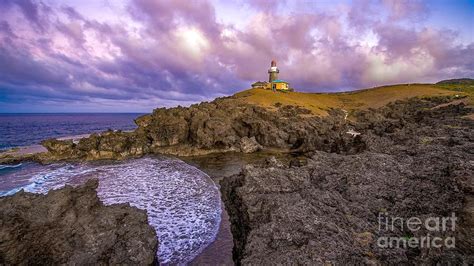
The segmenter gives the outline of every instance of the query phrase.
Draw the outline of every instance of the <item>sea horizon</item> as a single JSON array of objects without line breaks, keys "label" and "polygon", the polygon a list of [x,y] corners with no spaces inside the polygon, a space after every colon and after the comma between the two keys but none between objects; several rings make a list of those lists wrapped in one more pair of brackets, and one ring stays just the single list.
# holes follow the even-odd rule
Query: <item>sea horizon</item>
[{"label": "sea horizon", "polygon": [[102,132],[109,129],[116,130],[134,130],[136,126],[134,119],[146,113],[86,113],[82,112],[74,113],[0,113],[0,150],[7,150],[12,148],[23,147],[40,144],[40,141],[51,138],[61,138],[94,133]]},{"label": "sea horizon", "polygon": [[474,265],[474,147],[474,0],[333,0],[272,1],[268,0],[84,0],[0,0],[0,251],[0,265],[46,264],[51,265],[270,265],[369,264]]}]

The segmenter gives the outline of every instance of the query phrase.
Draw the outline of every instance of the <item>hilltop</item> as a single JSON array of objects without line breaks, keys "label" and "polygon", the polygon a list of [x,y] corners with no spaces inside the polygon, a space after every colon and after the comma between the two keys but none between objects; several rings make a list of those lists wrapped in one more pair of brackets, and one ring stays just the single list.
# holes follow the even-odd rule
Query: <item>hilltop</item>
[{"label": "hilltop", "polygon": [[474,85],[474,79],[466,78],[461,78],[459,79],[452,79],[440,81],[435,84],[439,85],[454,84]]},{"label": "hilltop", "polygon": [[292,105],[311,110],[312,114],[319,115],[327,115],[330,109],[342,109],[351,112],[357,110],[372,108],[379,108],[386,105],[391,102],[417,97],[440,96],[453,96],[458,95],[458,97],[467,96],[472,105],[474,96],[472,89],[467,85],[462,86],[427,84],[401,84],[346,92],[336,93],[315,93],[293,92],[283,92],[279,91],[275,92],[263,89],[250,89],[237,93],[233,97],[250,104],[254,104],[272,110],[277,110],[279,105]]},{"label": "hilltop", "polygon": [[[372,112],[388,106],[392,109],[407,101],[419,101],[413,108],[425,108],[424,100],[440,106],[454,105],[462,105],[464,109],[460,113],[463,117],[474,118],[471,111],[474,95],[471,84],[455,85],[451,83],[442,84],[406,84],[386,86],[356,91],[336,93],[313,93],[272,91],[258,88],[243,91],[229,97],[218,98],[211,102],[204,102],[187,107],[161,108],[155,109],[151,114],[142,116],[135,121],[138,127],[134,132],[118,132],[110,131],[92,135],[76,143],[72,141],[49,140],[41,143],[49,152],[32,157],[40,161],[118,159],[153,153],[171,154],[185,156],[231,151],[242,152],[253,152],[261,149],[270,150],[292,150],[305,149],[342,150],[351,149],[347,143],[353,141],[346,132],[354,128],[347,123],[357,122],[357,116],[366,111]],[[32,156],[10,152],[0,156],[2,162],[12,162]]]}]

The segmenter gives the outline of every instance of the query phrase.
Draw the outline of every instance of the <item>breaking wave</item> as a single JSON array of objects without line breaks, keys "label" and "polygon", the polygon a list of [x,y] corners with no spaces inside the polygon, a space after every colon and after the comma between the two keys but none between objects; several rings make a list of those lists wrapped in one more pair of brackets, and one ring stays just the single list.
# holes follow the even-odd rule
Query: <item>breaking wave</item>
[{"label": "breaking wave", "polygon": [[11,195],[22,189],[28,192],[45,193],[52,189],[58,189],[66,184],[75,185],[84,183],[87,179],[95,177],[99,179],[98,195],[105,204],[124,203],[128,202],[133,206],[147,210],[150,224],[155,228],[160,244],[158,252],[159,263],[170,264],[182,264],[190,261],[212,242],[216,236],[219,228],[221,213],[221,202],[218,188],[210,178],[200,170],[177,159],[148,157],[120,162],[67,164],[66,163],[43,166],[36,164],[28,164],[15,171],[1,174],[2,183],[0,189],[0,196]]}]

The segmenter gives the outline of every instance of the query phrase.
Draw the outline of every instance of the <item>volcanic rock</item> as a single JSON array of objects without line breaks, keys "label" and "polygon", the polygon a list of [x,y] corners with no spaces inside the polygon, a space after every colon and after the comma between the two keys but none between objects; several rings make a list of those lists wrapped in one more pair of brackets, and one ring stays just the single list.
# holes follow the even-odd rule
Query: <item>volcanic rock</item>
[{"label": "volcanic rock", "polygon": [[[363,111],[354,114],[355,120],[351,124],[361,133],[359,143],[342,140],[337,149],[326,151],[315,150],[298,156],[287,165],[275,162],[273,157],[267,164],[247,165],[240,174],[221,180],[222,196],[229,214],[234,241],[234,261],[238,264],[253,264],[257,265],[290,264],[312,265],[325,264],[449,264],[466,265],[474,262],[474,242],[473,237],[474,197],[474,122],[462,117],[471,111],[467,106],[461,105],[432,108],[444,103],[443,98],[423,99],[416,99],[395,103],[380,109]],[[379,215],[405,218],[416,217],[423,220],[429,217],[448,217],[454,213],[458,217],[455,231],[429,231],[425,228],[415,231],[397,227],[393,230],[379,230]],[[432,237],[455,237],[456,247],[405,248],[401,247],[389,248],[379,246],[377,241],[382,237],[391,236],[420,239],[428,234]],[[306,141],[301,145],[312,145]]]},{"label": "volcanic rock", "polygon": [[[347,147],[355,147],[350,143],[361,141],[344,134],[347,130],[343,111],[331,109],[327,117],[308,116],[308,110],[300,107],[286,106],[281,106],[279,111],[275,112],[262,107],[243,103],[231,98],[221,98],[211,102],[206,102],[194,105],[188,108],[180,107],[155,109],[152,114],[140,117],[135,120],[138,128],[133,132],[108,131],[82,139],[76,144],[70,141],[50,140],[41,142],[49,151],[36,157],[40,162],[48,162],[60,160],[80,160],[119,159],[140,156],[150,153],[172,154],[182,156],[186,156],[229,151],[254,152],[261,149],[302,150],[318,149],[330,151],[335,149],[350,152]],[[363,145],[359,145],[359,149],[363,149]]]},{"label": "volcanic rock", "polygon": [[134,264],[149,265],[154,263],[157,249],[157,239],[155,231],[148,223],[146,212],[125,204],[116,204],[105,207],[99,199],[96,192],[98,181],[94,179],[88,181],[85,185],[75,188],[68,186],[58,190],[49,191],[47,195],[28,193],[22,191],[10,196],[0,198],[0,265],[19,265],[40,264],[44,265],[59,264],[84,265],[129,265]]}]

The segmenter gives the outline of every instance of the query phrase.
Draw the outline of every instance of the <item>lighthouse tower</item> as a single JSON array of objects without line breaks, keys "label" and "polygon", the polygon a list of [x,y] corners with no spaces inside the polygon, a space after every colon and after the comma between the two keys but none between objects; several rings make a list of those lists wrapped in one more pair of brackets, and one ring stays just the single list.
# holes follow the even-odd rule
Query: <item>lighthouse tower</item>
[{"label": "lighthouse tower", "polygon": [[269,81],[270,83],[276,80],[278,80],[278,76],[279,70],[276,65],[276,61],[274,60],[271,61],[271,66],[268,71],[269,75]]}]

